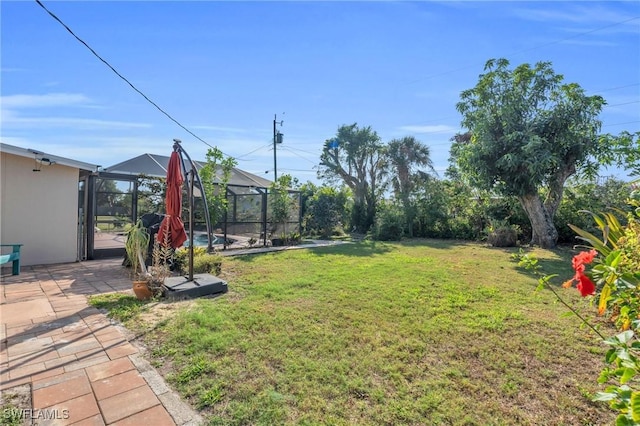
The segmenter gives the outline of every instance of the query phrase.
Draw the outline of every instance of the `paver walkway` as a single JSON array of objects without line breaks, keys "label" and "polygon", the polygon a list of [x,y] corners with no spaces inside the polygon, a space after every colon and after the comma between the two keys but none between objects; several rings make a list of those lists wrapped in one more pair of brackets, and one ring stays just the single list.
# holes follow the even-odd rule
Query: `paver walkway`
[{"label": "paver walkway", "polygon": [[121,265],[121,258],[59,265],[23,267],[20,276],[3,275],[0,288],[0,391],[7,392],[20,385],[30,387],[33,410],[30,414],[38,425],[200,425],[203,420],[171,391],[160,376],[142,357],[138,348],[127,341],[124,333],[98,310],[88,305],[87,295],[118,291],[131,290],[131,282]]}]

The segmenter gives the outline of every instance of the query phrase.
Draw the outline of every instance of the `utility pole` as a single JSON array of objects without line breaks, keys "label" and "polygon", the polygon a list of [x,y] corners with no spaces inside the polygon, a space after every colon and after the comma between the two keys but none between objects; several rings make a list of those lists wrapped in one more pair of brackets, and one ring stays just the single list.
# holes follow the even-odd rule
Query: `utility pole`
[{"label": "utility pole", "polygon": [[[282,143],[283,139],[283,134],[276,130],[276,125],[278,124],[277,119],[277,115],[274,114],[273,127],[273,140],[274,162],[274,183],[277,182],[277,162],[276,147],[278,143]],[[284,124],[282,119],[279,123],[280,127]]]}]

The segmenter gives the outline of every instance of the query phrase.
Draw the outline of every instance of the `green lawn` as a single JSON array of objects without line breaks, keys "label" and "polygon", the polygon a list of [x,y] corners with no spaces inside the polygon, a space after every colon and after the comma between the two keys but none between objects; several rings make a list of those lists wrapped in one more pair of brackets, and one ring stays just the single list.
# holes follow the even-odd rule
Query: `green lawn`
[{"label": "green lawn", "polygon": [[[494,249],[471,243],[424,240],[396,244],[364,243],[224,259],[223,276],[229,283],[230,293],[218,298],[119,308],[119,313],[149,348],[153,363],[174,387],[204,415],[210,424],[363,424],[566,425],[611,424],[615,416],[602,404],[591,403],[589,397],[599,388],[595,381],[602,366],[604,347],[546,290],[536,292],[537,281],[509,259],[513,250]],[[546,271],[561,274],[558,283],[571,276],[570,251],[535,251]],[[592,310],[574,289],[558,289],[567,300],[593,318]]]}]

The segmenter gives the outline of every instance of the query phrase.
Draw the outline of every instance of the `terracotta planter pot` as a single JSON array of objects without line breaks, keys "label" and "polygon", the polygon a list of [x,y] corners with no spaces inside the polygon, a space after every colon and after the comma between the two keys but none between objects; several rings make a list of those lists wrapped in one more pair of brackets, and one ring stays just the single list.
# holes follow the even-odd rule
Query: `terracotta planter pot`
[{"label": "terracotta planter pot", "polygon": [[133,290],[138,300],[148,300],[152,298],[153,294],[149,288],[147,281],[133,281]]}]

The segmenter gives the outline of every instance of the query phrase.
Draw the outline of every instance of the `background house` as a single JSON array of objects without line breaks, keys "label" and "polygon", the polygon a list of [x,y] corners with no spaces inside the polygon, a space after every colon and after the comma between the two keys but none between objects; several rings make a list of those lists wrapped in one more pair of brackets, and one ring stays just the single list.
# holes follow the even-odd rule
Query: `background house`
[{"label": "background house", "polygon": [[22,148],[6,144],[0,144],[0,243],[5,244],[22,243],[21,265],[47,264],[73,262],[79,260],[80,235],[79,230],[80,217],[84,214],[79,208],[78,197],[80,176],[96,172],[99,166],[29,149]]}]

